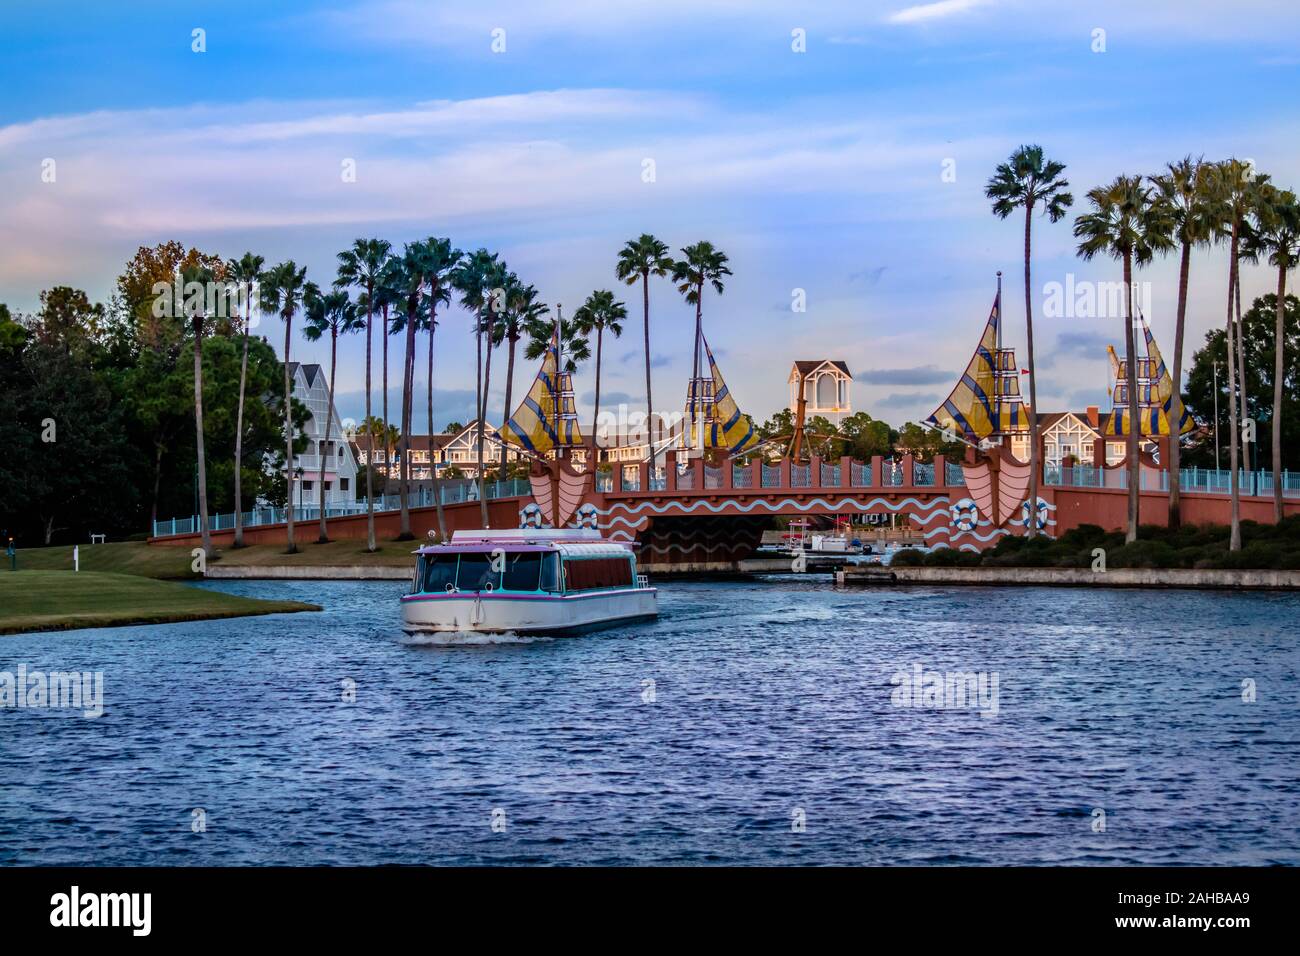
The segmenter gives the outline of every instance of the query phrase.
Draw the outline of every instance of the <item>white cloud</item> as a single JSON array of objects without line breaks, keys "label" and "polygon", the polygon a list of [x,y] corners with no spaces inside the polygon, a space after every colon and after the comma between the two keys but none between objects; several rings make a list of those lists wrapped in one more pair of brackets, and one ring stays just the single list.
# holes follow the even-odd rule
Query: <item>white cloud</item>
[{"label": "white cloud", "polygon": [[967,12],[979,6],[984,6],[987,0],[938,0],[935,2],[910,6],[890,14],[887,19],[890,23],[905,24],[928,22]]}]

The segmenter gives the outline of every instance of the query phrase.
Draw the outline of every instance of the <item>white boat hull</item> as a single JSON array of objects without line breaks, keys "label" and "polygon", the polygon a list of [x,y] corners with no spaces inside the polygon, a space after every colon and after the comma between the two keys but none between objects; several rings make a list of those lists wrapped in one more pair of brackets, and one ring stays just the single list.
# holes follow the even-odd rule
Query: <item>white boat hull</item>
[{"label": "white boat hull", "polygon": [[653,588],[630,588],[613,591],[590,592],[562,595],[529,595],[459,592],[452,594],[424,594],[408,595],[402,599],[403,630],[409,634],[437,632],[506,633],[556,633],[584,631],[657,616],[657,590]]}]

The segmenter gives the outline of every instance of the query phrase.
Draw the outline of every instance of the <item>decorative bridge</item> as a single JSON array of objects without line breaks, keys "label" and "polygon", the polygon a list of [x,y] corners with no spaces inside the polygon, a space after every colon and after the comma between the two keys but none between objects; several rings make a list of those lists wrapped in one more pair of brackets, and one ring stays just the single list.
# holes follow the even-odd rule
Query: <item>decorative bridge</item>
[{"label": "decorative bridge", "polygon": [[[675,452],[667,452],[657,476],[647,464],[616,466],[612,474],[581,473],[565,525],[597,527],[614,539],[636,542],[642,549],[642,562],[652,570],[726,570],[752,554],[773,517],[836,516],[849,518],[903,516],[927,546],[982,551],[1007,534],[1024,534],[1029,513],[1026,500],[1027,466],[1002,458],[1000,482],[990,482],[985,464],[973,466],[938,457],[932,462],[876,457],[867,462],[847,458],[710,464],[699,458],[678,465]],[[1123,528],[1127,511],[1127,469],[1121,467],[1047,469],[1036,516],[1043,533],[1051,537],[1084,523]],[[1229,517],[1228,472],[1183,469],[1182,512],[1187,523],[1226,523]],[[541,526],[542,510],[525,480],[490,487],[489,518],[492,527]],[[1266,522],[1272,521],[1271,474],[1242,472],[1241,517]],[[1167,514],[1167,473],[1143,466],[1141,500],[1143,522],[1163,524]],[[444,488],[444,516],[449,532],[481,527],[479,502],[466,499],[463,488]],[[436,511],[427,492],[411,496],[411,527],[420,540],[438,527]],[[367,515],[363,512],[326,517],[331,538],[365,539]],[[197,527],[187,520],[173,532],[164,521],[152,541],[162,545],[197,546]],[[283,515],[279,521],[245,525],[248,543],[284,543]],[[377,535],[392,539],[399,530],[396,495],[375,511]],[[1300,513],[1300,475],[1284,475],[1285,512]],[[228,545],[233,531],[223,520],[212,531],[217,547]]]}]

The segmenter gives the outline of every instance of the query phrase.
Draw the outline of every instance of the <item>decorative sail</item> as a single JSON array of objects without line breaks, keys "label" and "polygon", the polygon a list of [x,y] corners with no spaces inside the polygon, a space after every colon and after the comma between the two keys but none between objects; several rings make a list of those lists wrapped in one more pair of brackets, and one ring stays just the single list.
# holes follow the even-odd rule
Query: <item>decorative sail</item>
[{"label": "decorative sail", "polygon": [[[689,423],[691,447],[717,448],[724,449],[732,454],[740,454],[758,445],[760,440],[752,420],[740,410],[722,376],[707,340],[703,340],[712,378],[692,379],[688,393],[686,416]],[[702,424],[702,444],[697,431],[697,423]]]},{"label": "decorative sail", "polygon": [[[1138,395],[1138,434],[1148,436],[1167,436],[1173,434],[1172,422],[1177,407],[1178,433],[1183,434],[1193,430],[1195,425],[1185,406],[1174,394],[1172,379],[1149,327],[1144,318],[1139,316],[1136,320],[1142,328],[1145,346],[1145,357],[1137,357],[1136,376]],[[1106,436],[1128,436],[1130,413],[1127,390],[1127,362],[1118,358],[1114,348],[1108,345],[1107,349],[1114,380],[1112,390],[1113,410],[1107,420],[1104,431]]]},{"label": "decorative sail", "polygon": [[999,291],[978,345],[964,373],[946,400],[926,419],[926,423],[939,429],[950,429],[970,442],[979,442],[991,436],[1029,430],[1031,410],[1022,400],[1019,387],[1019,372],[1014,350],[1000,348],[999,326],[1000,318],[1000,295]]},{"label": "decorative sail", "polygon": [[571,373],[559,371],[558,329],[545,353],[540,370],[526,396],[499,433],[502,440],[538,455],[544,455],[553,449],[583,445],[583,440],[577,419]]}]

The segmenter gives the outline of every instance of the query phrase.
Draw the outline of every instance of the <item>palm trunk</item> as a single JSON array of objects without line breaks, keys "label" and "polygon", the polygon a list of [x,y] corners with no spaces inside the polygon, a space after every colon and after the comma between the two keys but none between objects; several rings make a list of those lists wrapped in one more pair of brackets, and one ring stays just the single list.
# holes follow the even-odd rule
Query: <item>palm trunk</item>
[{"label": "palm trunk", "polygon": [[[1030,452],[1029,519],[1027,525],[1027,537],[1032,538],[1038,534],[1037,524],[1040,472],[1039,434],[1038,429],[1038,408],[1036,396],[1036,379],[1032,315],[1031,280],[1031,229],[1033,204],[1026,204],[1024,240],[1024,277],[1027,341],[1027,365],[1029,372],[1030,404]],[[1001,400],[999,396],[994,407],[1000,409]],[[995,423],[995,428],[999,428],[1001,423]]]},{"label": "palm trunk", "polygon": [[643,314],[647,407],[646,428],[647,440],[651,447],[650,465],[652,474],[657,467],[657,433],[652,431],[653,411],[653,404],[651,390],[651,367],[650,344],[648,279],[649,271],[642,271],[643,287]]},{"label": "palm trunk", "polygon": [[593,457],[597,456],[597,427],[599,418],[601,382],[601,365],[603,330],[603,326],[597,326],[597,346],[595,370],[595,394],[593,420],[591,435],[592,439]]},{"label": "palm trunk", "polygon": [[484,451],[485,435],[487,424],[486,415],[490,385],[490,370],[493,347],[493,321],[489,310],[485,335],[486,343],[481,401],[479,409],[479,430],[477,448],[477,455],[480,511],[483,527],[488,529],[489,523],[486,495],[486,480],[484,464]]},{"label": "palm trunk", "polygon": [[428,367],[428,409],[429,457],[431,485],[439,531],[440,541],[446,541],[448,537],[441,493],[441,480],[439,476],[435,459],[433,405],[434,345],[434,336],[436,329],[436,304],[433,297],[435,292],[431,289]]},{"label": "palm trunk", "polygon": [[[700,375],[701,357],[702,317],[702,281],[697,288],[693,371],[692,388],[698,388]],[[696,442],[702,453],[704,447],[703,422],[700,414],[701,408],[700,402],[701,397],[697,392],[692,401],[692,421],[695,431]]]},{"label": "palm trunk", "polygon": [[237,409],[237,423],[235,441],[234,480],[234,529],[233,548],[240,548],[244,547],[242,516],[242,455],[243,419],[246,385],[249,334],[246,317],[243,330],[242,357]]},{"label": "palm trunk", "polygon": [[1183,356],[1185,321],[1190,263],[1191,243],[1185,241],[1182,245],[1174,347],[1174,366],[1172,370],[1172,383],[1174,402],[1167,462],[1169,480],[1168,525],[1172,530],[1181,527],[1180,474],[1180,427],[1183,411],[1181,395],[1181,372]]},{"label": "palm trunk", "polygon": [[[506,383],[503,413],[503,429],[508,422],[512,406],[512,397],[513,375],[515,363],[515,355],[518,335],[508,337],[507,379]],[[500,474],[502,482],[508,479],[508,454],[503,447]]]},{"label": "palm trunk", "polygon": [[373,299],[373,282],[368,282],[367,287],[366,367],[365,432],[367,439],[366,487],[367,511],[367,552],[374,552],[376,548],[373,500],[373,474],[375,462],[375,435],[371,433],[372,419],[371,395],[372,391],[372,340],[374,311],[372,305]]},{"label": "palm trunk", "polygon": [[1128,426],[1127,444],[1128,466],[1128,524],[1126,534],[1126,544],[1137,540],[1139,519],[1140,495],[1139,424],[1135,347],[1132,310],[1132,252],[1125,250],[1123,266],[1126,307],[1125,346],[1126,352],[1126,381],[1128,393]]},{"label": "palm trunk", "polygon": [[[1276,309],[1274,386],[1272,428],[1272,475],[1275,523],[1283,520],[1283,486],[1281,428],[1283,389],[1285,336],[1284,325],[1284,314],[1286,283],[1285,279],[1287,266],[1283,264],[1279,268]],[[1279,261],[1286,263],[1279,249]]]},{"label": "palm trunk", "polygon": [[1239,468],[1237,420],[1236,369],[1234,350],[1234,321],[1233,306],[1238,267],[1237,255],[1239,239],[1238,222],[1233,220],[1230,247],[1230,270],[1228,292],[1226,331],[1227,370],[1227,392],[1229,411],[1230,455],[1230,551],[1241,550]]},{"label": "palm trunk", "polygon": [[[1247,378],[1247,366],[1244,351],[1244,324],[1241,305],[1241,270],[1238,266],[1234,293],[1240,405],[1240,418],[1243,429],[1250,416],[1248,401]],[[1242,438],[1242,468],[1251,473],[1251,484],[1249,494],[1254,495],[1256,477],[1254,468],[1257,445],[1257,440],[1253,434],[1249,444]]]},{"label": "palm trunk", "polygon": [[401,477],[400,528],[398,540],[411,540],[414,536],[412,532],[409,505],[410,463],[410,434],[412,422],[412,410],[416,315],[418,310],[416,296],[412,295],[408,299],[406,325],[402,404],[402,432],[400,437],[401,451]]},{"label": "palm trunk", "polygon": [[194,392],[196,435],[197,472],[201,544],[205,557],[211,556],[212,544],[208,518],[208,511],[202,391],[202,320],[197,320],[193,323],[195,336],[194,351]]},{"label": "palm trunk", "polygon": [[[389,329],[389,305],[385,303],[382,307],[383,328],[382,343],[382,389],[381,402],[384,428],[387,429],[390,423],[388,409],[388,351]],[[387,434],[385,430],[385,461],[386,477],[391,477],[389,449],[387,445]]]},{"label": "palm trunk", "polygon": [[284,370],[285,421],[286,451],[286,480],[287,498],[286,519],[287,553],[296,553],[293,501],[293,428],[291,402],[292,384],[290,370],[291,314],[283,315],[285,326]]},{"label": "palm trunk", "polygon": [[325,459],[331,436],[337,348],[337,325],[331,329],[331,361],[327,415],[327,420],[323,443],[320,450],[319,527],[318,543],[325,543],[329,541],[327,530],[326,507]]}]

